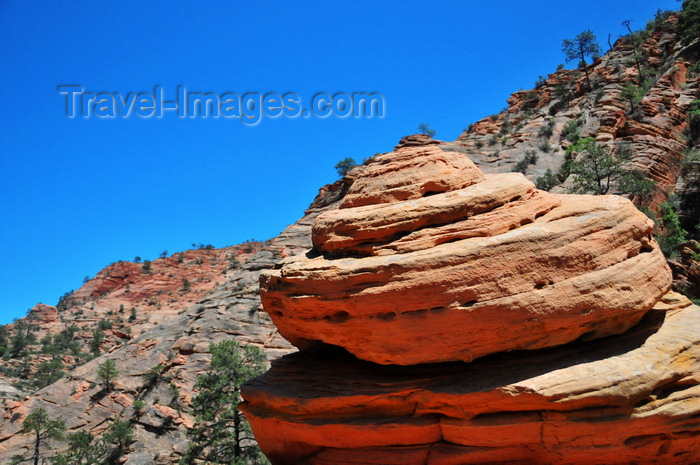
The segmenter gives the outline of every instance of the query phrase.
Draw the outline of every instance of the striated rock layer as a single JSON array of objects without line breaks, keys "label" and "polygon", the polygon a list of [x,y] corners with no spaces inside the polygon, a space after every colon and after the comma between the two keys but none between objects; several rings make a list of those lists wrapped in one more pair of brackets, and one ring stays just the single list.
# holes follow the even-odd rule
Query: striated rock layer
[{"label": "striated rock layer", "polygon": [[430,364],[411,367],[381,366],[358,360],[346,353],[324,354],[294,353],[276,361],[269,372],[244,386],[244,409],[262,449],[275,465],[388,464],[404,465],[513,464],[699,464],[700,460],[700,307],[692,306],[678,311],[678,302],[661,303],[624,335],[536,351],[503,353],[469,363]]},{"label": "striated rock layer", "polygon": [[670,287],[671,277],[663,255],[652,238],[652,222],[623,197],[555,195],[540,191],[519,173],[484,175],[462,154],[444,152],[434,145],[400,146],[394,152],[378,156],[361,168],[338,209],[322,213],[314,222],[311,235],[317,253],[297,257],[261,275],[261,302],[284,338],[303,350],[318,342],[340,346],[361,359],[383,364],[412,364],[470,360],[497,352],[557,346],[580,338],[591,339],[624,332],[639,321]]}]

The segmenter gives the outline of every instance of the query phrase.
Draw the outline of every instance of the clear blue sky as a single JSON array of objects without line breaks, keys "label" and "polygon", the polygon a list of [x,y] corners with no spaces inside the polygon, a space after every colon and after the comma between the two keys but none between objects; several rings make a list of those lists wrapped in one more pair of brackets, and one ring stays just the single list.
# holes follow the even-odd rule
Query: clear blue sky
[{"label": "clear blue sky", "polygon": [[[80,286],[83,278],[120,259],[156,258],[161,251],[175,252],[189,248],[191,243],[211,243],[220,248],[252,238],[269,239],[300,217],[321,186],[336,179],[334,164],[345,157],[363,158],[390,149],[421,122],[430,123],[440,139],[454,140],[467,125],[504,107],[511,92],[531,88],[538,76],[553,72],[562,59],[561,42],[590,27],[606,50],[607,33],[622,34],[621,20],[632,19],[634,28],[642,28],[658,9],[679,9],[675,0],[590,1],[586,2],[516,1],[243,2],[219,1],[98,2],[92,1],[50,2],[0,0],[0,147],[0,323],[10,322],[38,302],[55,304],[60,294]],[[180,119],[173,115],[162,118],[69,119],[65,115],[65,98],[56,91],[59,84],[79,84],[87,91],[150,92],[158,84],[169,98],[180,84],[191,90],[216,92],[295,92],[307,98],[318,92],[382,92],[387,105],[384,119],[290,118],[265,119],[252,128],[235,119]]]}]

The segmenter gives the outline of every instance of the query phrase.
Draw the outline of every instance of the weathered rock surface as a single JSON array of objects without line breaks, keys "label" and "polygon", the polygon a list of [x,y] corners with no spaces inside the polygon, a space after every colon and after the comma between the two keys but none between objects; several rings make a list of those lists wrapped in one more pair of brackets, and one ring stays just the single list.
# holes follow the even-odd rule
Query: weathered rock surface
[{"label": "weathered rock surface", "polygon": [[58,311],[56,307],[40,303],[33,307],[30,311],[30,319],[40,322],[40,324],[44,325],[55,322],[59,318]]},{"label": "weathered rock surface", "polygon": [[[469,167],[469,186],[455,184],[445,192],[418,198],[379,198],[366,191],[364,197],[375,202],[349,209],[343,200],[341,208],[320,214],[312,228],[314,246],[326,255],[303,255],[261,275],[261,300],[281,334],[296,346],[306,350],[316,341],[343,347],[361,359],[377,363],[405,365],[473,359],[501,351],[542,348],[562,344],[581,337],[592,338],[621,333],[639,321],[670,287],[671,277],[663,255],[651,237],[653,223],[627,200],[618,197],[554,195],[539,191],[519,173],[483,176],[477,169]],[[404,148],[376,157],[359,172],[347,195],[375,184],[376,174],[388,166],[397,167],[386,176],[423,186],[441,177],[434,169],[446,157],[438,147]],[[415,185],[403,184],[404,191],[421,192]]]},{"label": "weathered rock surface", "polygon": [[412,367],[382,366],[358,360],[345,352],[317,354],[295,353],[275,361],[269,372],[244,386],[244,411],[252,425],[261,448],[275,465],[310,464],[414,464],[418,465],[475,464],[697,464],[700,460],[700,306],[689,306],[687,299],[674,297],[647,314],[640,323],[623,335],[536,351],[502,353],[470,363],[421,365]]},{"label": "weathered rock surface", "polygon": [[680,245],[680,256],[674,260],[669,260],[669,264],[674,274],[674,290],[694,296],[700,296],[700,242],[692,240]]},{"label": "weathered rock surface", "polygon": [[408,147],[393,153],[374,156],[371,164],[362,167],[362,176],[355,180],[340,204],[340,209],[366,205],[414,199],[471,185],[484,179],[480,170],[467,158],[457,153],[444,152],[435,146]]}]

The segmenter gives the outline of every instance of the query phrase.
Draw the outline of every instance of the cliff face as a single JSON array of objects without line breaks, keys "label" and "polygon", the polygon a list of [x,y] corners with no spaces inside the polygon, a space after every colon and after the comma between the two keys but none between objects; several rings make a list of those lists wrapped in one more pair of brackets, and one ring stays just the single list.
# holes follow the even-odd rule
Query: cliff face
[{"label": "cliff face", "polygon": [[[508,109],[475,123],[454,142],[444,144],[443,149],[466,153],[486,174],[522,170],[533,183],[548,170],[560,175],[554,193],[572,186],[572,178],[562,168],[566,160],[565,150],[576,137],[594,137],[598,142],[614,147],[622,143],[632,150],[632,165],[646,173],[655,181],[656,187],[646,205],[654,209],[679,187],[685,197],[697,196],[697,184],[680,181],[683,186],[678,186],[681,168],[688,146],[688,112],[693,101],[700,97],[700,75],[688,70],[690,64],[679,53],[682,49],[675,32],[677,17],[671,16],[666,22],[660,23],[651,32],[638,34],[638,44],[629,36],[618,40],[610,51],[588,66],[593,89],[589,92],[582,69],[561,70],[542,78],[533,90],[515,92],[508,100]],[[698,220],[698,215],[688,212],[684,226],[693,229]],[[642,80],[634,59],[634,55],[641,56]],[[625,85],[637,90],[637,95],[631,97],[625,94]],[[692,202],[682,203],[686,210],[697,208]],[[524,162],[527,150],[537,157]],[[696,175],[694,168],[687,178],[694,179]]]},{"label": "cliff face", "polygon": [[101,353],[109,352],[128,343],[132,339],[177,316],[229,280],[243,264],[264,245],[260,243],[247,243],[242,245],[218,249],[204,246],[144,263],[120,261],[106,267],[75,292],[67,293],[56,307],[43,304],[36,305],[21,321],[6,326],[10,341],[18,330],[30,335],[27,357],[7,357],[3,364],[4,373],[30,388],[36,378],[38,365],[59,356],[65,371],[69,371],[89,361],[96,351],[91,346],[95,331],[101,331],[103,338],[96,348]]}]

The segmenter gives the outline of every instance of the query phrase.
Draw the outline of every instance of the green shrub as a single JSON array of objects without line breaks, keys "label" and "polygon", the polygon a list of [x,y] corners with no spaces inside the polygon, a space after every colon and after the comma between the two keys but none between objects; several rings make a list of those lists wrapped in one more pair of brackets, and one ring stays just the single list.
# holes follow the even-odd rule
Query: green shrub
[{"label": "green shrub", "polygon": [[567,148],[567,153],[576,153],[577,155],[569,164],[570,171],[574,176],[574,183],[573,192],[582,193],[590,193],[598,195],[603,195],[608,193],[614,182],[618,181],[628,172],[624,166],[631,158],[631,153],[627,150],[620,149],[613,152],[606,146],[597,144],[593,138],[580,139],[579,143]]},{"label": "green shrub", "polygon": [[536,183],[537,188],[541,190],[549,191],[554,187],[560,184],[559,180],[550,169],[547,169],[544,175],[537,178]]},{"label": "green shrub", "polygon": [[503,136],[511,132],[512,126],[508,117],[506,117],[503,122],[501,126],[499,131],[499,135]]},{"label": "green shrub", "polygon": [[642,205],[648,202],[656,186],[655,182],[644,172],[638,169],[633,169],[625,172],[620,178],[619,191],[622,194],[631,195],[634,202],[638,205]]},{"label": "green shrub", "polygon": [[689,125],[688,130],[689,146],[694,146],[700,144],[700,100],[694,100],[691,105],[689,113]]},{"label": "green shrub", "polygon": [[52,384],[59,379],[64,376],[63,365],[62,361],[58,358],[53,358],[49,361],[42,361],[37,367],[34,373],[33,378],[31,381],[32,386],[37,390]]},{"label": "green shrub", "polygon": [[154,388],[158,382],[162,379],[164,371],[164,367],[162,364],[158,364],[150,369],[150,370],[143,375],[144,381],[142,387],[142,391],[148,391]]},{"label": "green shrub", "polygon": [[561,132],[561,138],[565,139],[575,144],[580,140],[579,124],[578,120],[572,120],[567,122]]},{"label": "green shrub", "polygon": [[697,42],[700,38],[700,0],[684,0],[682,4],[682,8],[677,26],[677,30],[683,44],[687,46],[695,42],[696,44],[694,48],[696,52],[698,48]]},{"label": "green shrub", "polygon": [[94,356],[98,356],[100,353],[100,349],[105,339],[105,335],[101,329],[97,329],[93,331],[92,338],[89,345],[90,349]]},{"label": "green shrub", "polygon": [[113,388],[113,384],[114,380],[118,377],[119,373],[113,360],[109,359],[102,363],[98,365],[97,377],[100,381],[104,389],[110,390]]},{"label": "green shrub", "polygon": [[336,163],[335,168],[337,172],[340,177],[344,177],[349,171],[358,166],[354,159],[350,157],[348,157]]},{"label": "green shrub", "polygon": [[531,91],[526,92],[522,105],[523,109],[530,109],[535,108],[539,104],[540,98],[539,94],[535,91]]},{"label": "green shrub", "polygon": [[525,174],[529,165],[536,164],[538,160],[538,156],[535,150],[526,150],[523,158],[516,163],[515,167],[515,171],[520,173]]},{"label": "green shrub", "polygon": [[538,132],[538,137],[546,139],[548,139],[552,136],[553,132],[553,128],[552,124],[548,124],[546,125],[541,127]]},{"label": "green shrub", "polygon": [[631,114],[637,111],[637,106],[642,100],[646,92],[643,87],[638,86],[628,81],[624,86],[620,94],[621,98],[629,103],[630,107],[628,114]]},{"label": "green shrub", "polygon": [[677,199],[672,196],[660,206],[661,220],[661,233],[656,237],[661,249],[666,257],[671,258],[678,254],[678,246],[687,240],[687,231],[682,228],[678,212]]}]

